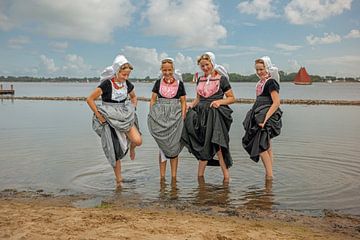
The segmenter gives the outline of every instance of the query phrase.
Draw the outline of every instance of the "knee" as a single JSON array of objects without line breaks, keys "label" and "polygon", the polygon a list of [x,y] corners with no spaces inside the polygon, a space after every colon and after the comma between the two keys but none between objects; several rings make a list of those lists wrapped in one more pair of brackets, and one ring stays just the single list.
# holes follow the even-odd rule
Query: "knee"
[{"label": "knee", "polygon": [[137,138],[133,139],[132,144],[136,146],[138,146],[142,145],[142,139],[139,135],[139,137],[135,137]]}]

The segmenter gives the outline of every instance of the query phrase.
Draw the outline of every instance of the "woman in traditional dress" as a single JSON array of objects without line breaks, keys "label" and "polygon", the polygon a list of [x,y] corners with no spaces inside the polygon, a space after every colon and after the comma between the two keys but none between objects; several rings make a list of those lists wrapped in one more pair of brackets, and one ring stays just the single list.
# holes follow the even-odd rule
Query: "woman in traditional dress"
[{"label": "woman in traditional dress", "polygon": [[[229,148],[229,132],[232,121],[232,110],[228,105],[234,103],[235,99],[229,80],[228,73],[224,67],[215,63],[215,55],[211,52],[206,52],[198,58],[197,62],[204,74],[196,79],[196,97],[193,102],[188,105],[189,109],[186,116],[184,128],[182,136],[182,142],[195,157],[199,160],[198,171],[198,177],[203,179],[206,166],[211,165],[221,166],[224,182],[228,182],[230,177],[228,168],[232,166],[232,160]],[[214,159],[216,154],[219,159]]]},{"label": "woman in traditional dress", "polygon": [[[93,120],[93,129],[101,138],[102,146],[105,154],[114,171],[116,179],[117,186],[120,186],[122,181],[121,170],[121,164],[120,160],[125,156],[130,147],[130,156],[131,160],[135,160],[135,147],[142,145],[142,139],[138,129],[137,119],[135,111],[137,103],[137,98],[134,90],[134,86],[128,79],[133,67],[123,55],[118,55],[114,60],[112,65],[106,68],[101,75],[101,83],[90,95],[87,99],[87,103],[94,113]],[[97,106],[94,101],[101,96],[102,104]]]},{"label": "woman in traditional dress", "polygon": [[180,142],[183,126],[183,119],[185,118],[186,110],[186,94],[184,84],[181,75],[174,67],[174,60],[171,58],[164,58],[161,63],[161,77],[156,81],[152,90],[152,94],[150,102],[150,111],[148,117],[148,127],[151,134],[154,138],[160,148],[159,155],[160,177],[163,181],[165,177],[167,160],[170,160],[172,180],[175,180],[177,175],[178,160],[178,156],[184,146]]},{"label": "woman in traditional dress", "polygon": [[269,57],[265,56],[255,61],[255,65],[256,73],[260,80],[258,82],[256,86],[256,101],[247,114],[243,124],[245,130],[245,134],[242,140],[243,146],[248,153],[253,161],[258,162],[260,157],[265,168],[265,178],[270,181],[273,177],[273,153],[271,143],[271,139],[279,135],[281,130],[282,124],[281,118],[282,116],[282,112],[279,107],[280,105],[280,99],[279,95],[280,85],[279,86],[280,79],[278,70],[271,62]]}]

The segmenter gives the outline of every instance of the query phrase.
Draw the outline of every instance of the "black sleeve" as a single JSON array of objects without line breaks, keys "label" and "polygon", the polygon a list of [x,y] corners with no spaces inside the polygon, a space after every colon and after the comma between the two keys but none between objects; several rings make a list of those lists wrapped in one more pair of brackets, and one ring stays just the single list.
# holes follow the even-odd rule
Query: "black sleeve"
[{"label": "black sleeve", "polygon": [[127,79],[126,81],[128,92],[129,93],[134,89],[134,85],[129,81]]},{"label": "black sleeve", "polygon": [[160,80],[156,80],[156,81],[153,87],[152,92],[153,92],[157,94],[159,94],[160,82]]},{"label": "black sleeve", "polygon": [[231,89],[231,86],[229,81],[226,77],[222,76],[221,75],[220,83],[220,87],[224,93]]},{"label": "black sleeve", "polygon": [[273,79],[269,79],[267,85],[268,83],[268,87],[269,93],[270,95],[272,91],[276,91],[279,92],[280,88],[280,87],[277,81]]},{"label": "black sleeve", "polygon": [[102,90],[103,95],[107,95],[105,94],[112,90],[112,88],[110,80],[105,80],[103,81],[102,81],[98,87],[99,88]]},{"label": "black sleeve", "polygon": [[178,96],[182,97],[180,96],[186,96],[186,93],[184,84],[181,80],[179,84]]}]

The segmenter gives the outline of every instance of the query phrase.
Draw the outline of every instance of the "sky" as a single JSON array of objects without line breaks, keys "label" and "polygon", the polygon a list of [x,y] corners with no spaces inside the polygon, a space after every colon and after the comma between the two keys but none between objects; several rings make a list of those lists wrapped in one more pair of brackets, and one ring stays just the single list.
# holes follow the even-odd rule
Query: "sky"
[{"label": "sky", "polygon": [[201,71],[196,64],[197,57],[208,50],[215,53],[217,63],[223,65],[231,72],[247,75],[254,73],[254,60],[263,56],[269,56],[274,64],[285,73],[296,72],[303,65],[311,75],[360,77],[360,0],[177,0],[63,0],[59,1],[45,0],[0,0],[0,76],[67,77],[97,77],[105,67],[110,65],[117,54],[124,54],[135,68],[131,77],[156,77],[159,73],[161,59],[165,57],[175,58],[175,65],[182,73]]}]

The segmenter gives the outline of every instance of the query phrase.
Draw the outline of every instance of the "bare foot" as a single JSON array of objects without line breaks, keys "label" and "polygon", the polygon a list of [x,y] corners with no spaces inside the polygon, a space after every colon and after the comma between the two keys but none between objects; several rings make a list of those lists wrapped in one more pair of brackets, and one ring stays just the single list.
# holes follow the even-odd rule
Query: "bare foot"
[{"label": "bare foot", "polygon": [[131,160],[135,160],[135,147],[130,147],[130,158]]},{"label": "bare foot", "polygon": [[225,184],[230,182],[230,177],[224,177],[223,182]]},{"label": "bare foot", "polygon": [[122,187],[122,181],[123,181],[122,177],[118,178],[116,180],[116,188],[118,188]]}]

